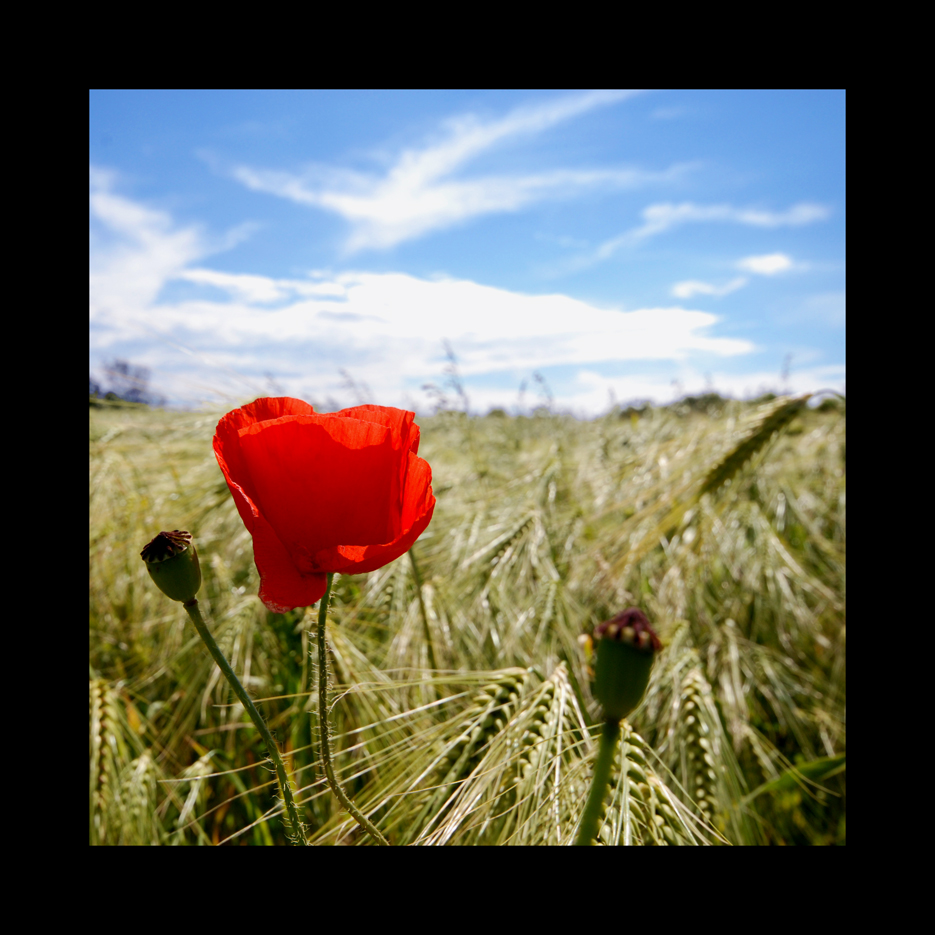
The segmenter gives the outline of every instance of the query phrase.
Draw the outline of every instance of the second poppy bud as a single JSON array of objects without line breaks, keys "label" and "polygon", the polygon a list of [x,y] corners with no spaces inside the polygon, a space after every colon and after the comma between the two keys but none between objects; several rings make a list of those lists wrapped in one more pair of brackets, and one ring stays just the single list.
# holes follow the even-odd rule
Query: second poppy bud
[{"label": "second poppy bud", "polygon": [[593,694],[603,707],[605,718],[611,721],[618,721],[629,715],[639,704],[647,687],[655,655],[661,648],[661,644],[644,613],[637,608],[630,608],[594,628],[593,647],[595,652]]}]

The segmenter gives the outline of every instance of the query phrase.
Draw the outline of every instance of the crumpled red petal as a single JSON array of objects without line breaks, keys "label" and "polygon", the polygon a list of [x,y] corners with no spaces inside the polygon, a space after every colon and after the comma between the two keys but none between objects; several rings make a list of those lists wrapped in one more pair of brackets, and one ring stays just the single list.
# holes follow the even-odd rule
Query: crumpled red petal
[{"label": "crumpled red petal", "polygon": [[304,574],[299,572],[285,548],[268,523],[260,515],[253,530],[254,559],[261,578],[259,597],[268,609],[277,613],[284,613],[296,607],[310,606],[320,600],[328,586],[326,573]]},{"label": "crumpled red petal", "polygon": [[[242,520],[249,531],[253,533],[253,517],[255,513],[253,506],[254,494],[249,474],[240,451],[239,430],[252,424],[274,420],[289,415],[305,415],[314,413],[313,407],[301,400],[287,397],[275,398],[262,398],[228,413],[219,421],[213,443],[216,457],[230,488]],[[239,488],[243,497],[238,497],[234,489],[235,484]]]},{"label": "crumpled red petal", "polygon": [[315,553],[335,545],[392,541],[400,532],[398,507],[391,506],[401,500],[398,451],[394,451],[389,429],[376,423],[324,415],[292,416],[239,430],[240,451],[250,475],[256,505],[286,546],[301,571],[325,571],[314,560]]},{"label": "crumpled red petal", "polygon": [[254,557],[261,576],[260,598],[276,613],[317,602],[325,591],[327,573],[358,574],[376,570],[406,552],[431,521],[435,503],[431,487],[431,467],[417,455],[420,431],[411,412],[381,406],[358,406],[332,414],[318,414],[305,402],[287,397],[261,399],[230,413],[220,420],[214,442],[215,453],[239,512],[254,541]]}]

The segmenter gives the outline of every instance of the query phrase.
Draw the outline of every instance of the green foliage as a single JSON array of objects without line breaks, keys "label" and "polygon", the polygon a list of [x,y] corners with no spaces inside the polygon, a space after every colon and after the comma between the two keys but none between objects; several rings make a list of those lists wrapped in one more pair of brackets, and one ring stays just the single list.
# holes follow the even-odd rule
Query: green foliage
[{"label": "green foliage", "polygon": [[[571,844],[589,786],[601,719],[579,637],[627,606],[641,606],[663,640],[644,701],[625,724],[597,841],[604,844],[845,843],[845,413],[843,403],[810,410],[801,399],[777,398],[754,404],[702,398],[670,409],[635,409],[587,422],[539,411],[532,418],[446,412],[422,421],[422,454],[432,464],[437,505],[432,524],[415,546],[419,574],[407,556],[368,576],[336,577],[328,632],[334,676],[331,709],[337,772],[359,805],[396,844]],[[194,535],[204,580],[198,599],[215,637],[270,725],[296,781],[298,801],[314,843],[369,843],[328,790],[319,759],[313,613],[269,614],[259,601],[251,541],[237,514],[210,447],[218,414],[168,412],[134,407],[91,408],[90,631],[90,841],[95,844],[286,844],[276,785],[262,743],[180,608],[151,584],[138,552],[159,530],[187,529]]]}]

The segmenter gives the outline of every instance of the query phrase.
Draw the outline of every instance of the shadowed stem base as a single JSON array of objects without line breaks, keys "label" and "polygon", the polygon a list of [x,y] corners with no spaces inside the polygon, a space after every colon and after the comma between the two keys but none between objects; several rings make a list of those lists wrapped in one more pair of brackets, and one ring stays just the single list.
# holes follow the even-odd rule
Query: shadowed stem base
[{"label": "shadowed stem base", "polygon": [[620,722],[616,720],[606,720],[603,726],[598,754],[595,764],[591,787],[575,842],[576,846],[587,846],[593,844],[598,832],[603,802],[610,777],[618,740],[620,736]]},{"label": "shadowed stem base", "polygon": [[276,744],[263,719],[221,651],[207,627],[199,609],[197,599],[193,599],[183,604],[192,622],[216,663],[221,670],[237,697],[243,705],[253,723],[260,733],[267,747],[270,758],[274,764],[291,831],[290,837],[295,845],[308,845],[303,825],[299,818],[286,770]]},{"label": "shadowed stem base", "polygon": [[328,573],[326,590],[320,602],[318,621],[319,717],[322,757],[328,782],[335,795],[359,825],[370,834],[378,844],[388,846],[389,843],[371,821],[361,813],[348,796],[336,778],[331,757],[327,700],[327,672],[326,615],[334,574]]}]

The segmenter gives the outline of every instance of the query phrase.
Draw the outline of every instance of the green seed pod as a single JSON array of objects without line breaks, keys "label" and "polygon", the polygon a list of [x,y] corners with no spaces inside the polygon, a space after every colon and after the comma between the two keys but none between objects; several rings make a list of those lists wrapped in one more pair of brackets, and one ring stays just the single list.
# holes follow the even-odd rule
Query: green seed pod
[{"label": "green seed pod", "polygon": [[194,600],[201,583],[201,575],[197,553],[193,544],[191,534],[185,531],[176,530],[170,532],[162,531],[144,547],[140,554],[146,565],[149,575],[160,589],[173,600],[187,603]]},{"label": "green seed pod", "polygon": [[636,608],[631,608],[595,628],[594,635],[596,655],[593,693],[604,709],[607,720],[619,721],[637,707],[647,687],[655,653],[662,647],[644,614]]}]

